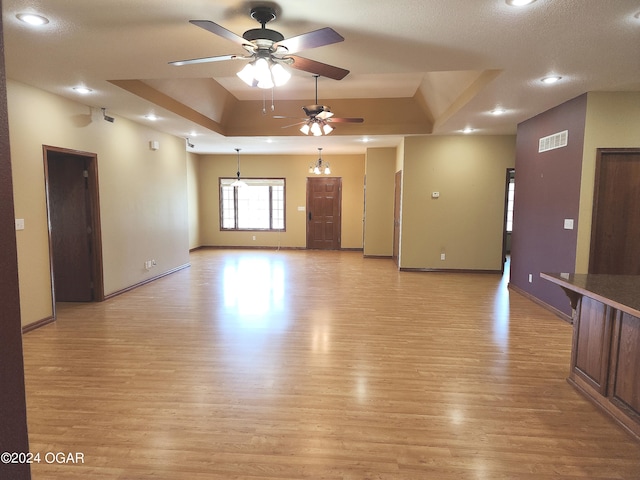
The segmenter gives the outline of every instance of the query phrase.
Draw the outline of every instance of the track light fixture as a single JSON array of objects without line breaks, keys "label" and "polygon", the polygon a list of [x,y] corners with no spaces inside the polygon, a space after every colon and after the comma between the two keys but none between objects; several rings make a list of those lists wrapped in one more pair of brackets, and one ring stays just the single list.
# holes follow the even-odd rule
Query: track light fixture
[{"label": "track light fixture", "polygon": [[309,173],[313,173],[317,175],[324,173],[326,175],[331,175],[330,164],[328,163],[324,163],[321,156],[322,148],[318,148],[319,153],[319,157],[316,162],[309,165]]},{"label": "track light fixture", "polygon": [[187,147],[190,148],[194,148],[195,146],[192,142],[191,144],[189,137],[186,138]]},{"label": "track light fixture", "polygon": [[115,120],[114,117],[108,116],[106,113],[106,108],[102,107],[101,110],[103,115],[103,119],[111,123],[114,123]]}]

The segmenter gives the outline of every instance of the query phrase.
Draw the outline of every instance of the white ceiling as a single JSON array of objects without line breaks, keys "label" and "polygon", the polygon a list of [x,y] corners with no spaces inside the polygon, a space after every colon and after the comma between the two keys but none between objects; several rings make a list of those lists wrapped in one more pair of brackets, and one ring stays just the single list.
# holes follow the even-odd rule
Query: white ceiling
[{"label": "white ceiling", "polygon": [[[144,114],[155,112],[160,118],[152,127],[182,137],[190,137],[197,153],[232,153],[237,146],[247,153],[311,153],[321,146],[328,153],[364,153],[366,146],[396,146],[404,133],[401,119],[386,120],[382,111],[376,116],[376,99],[423,99],[419,107],[432,121],[428,134],[459,134],[464,127],[474,127],[474,134],[514,134],[518,123],[588,91],[640,91],[640,0],[537,0],[527,7],[512,7],[500,0],[282,0],[276,3],[229,0],[51,0],[43,3],[30,0],[2,0],[7,77],[97,108],[106,107],[109,115],[147,124]],[[365,116],[365,122],[351,129],[340,123],[329,137],[316,138],[303,136],[296,128],[281,129],[289,120],[271,120],[271,115],[304,115],[300,107],[316,102],[313,76],[295,69],[290,83],[273,91],[275,112],[270,112],[271,92],[247,87],[234,75],[244,64],[235,60],[177,67],[167,64],[172,60],[245,53],[239,46],[189,23],[190,19],[210,20],[241,36],[245,30],[260,27],[248,14],[252,6],[274,5],[279,17],[267,26],[282,33],[286,38],[329,26],[345,38],[344,42],[299,52],[300,56],[351,70],[341,81],[320,77],[318,87],[319,100],[330,99],[333,113],[341,117]],[[231,95],[241,103],[256,105],[255,115],[277,123],[277,135],[254,133],[229,138],[112,83],[121,80],[139,80],[218,123],[223,112],[221,104],[225,95]],[[16,13],[40,13],[50,21],[37,29],[17,21]],[[366,116],[357,111],[345,111],[351,99],[365,99],[374,108]],[[552,73],[563,76],[555,85],[544,85],[539,79]],[[94,91],[84,97],[71,89],[84,84]],[[507,111],[498,117],[488,112],[499,106]],[[264,94],[267,116],[260,110]],[[206,84],[215,80],[214,92]]]}]

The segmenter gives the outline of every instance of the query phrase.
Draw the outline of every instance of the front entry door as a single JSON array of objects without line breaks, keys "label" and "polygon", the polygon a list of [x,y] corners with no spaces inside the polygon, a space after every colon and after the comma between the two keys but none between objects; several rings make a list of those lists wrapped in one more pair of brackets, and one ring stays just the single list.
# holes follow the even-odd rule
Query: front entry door
[{"label": "front entry door", "polygon": [[341,248],[341,177],[308,177],[307,182],[307,249],[337,250]]}]

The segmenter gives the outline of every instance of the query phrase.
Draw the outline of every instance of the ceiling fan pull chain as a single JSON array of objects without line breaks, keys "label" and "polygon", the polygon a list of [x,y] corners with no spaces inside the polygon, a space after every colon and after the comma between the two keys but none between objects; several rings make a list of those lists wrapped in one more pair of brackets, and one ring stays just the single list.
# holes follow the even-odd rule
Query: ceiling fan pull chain
[{"label": "ceiling fan pull chain", "polygon": [[274,88],[272,88],[271,91],[271,111],[273,112],[275,111],[274,100]]},{"label": "ceiling fan pull chain", "polygon": [[262,91],[263,97],[263,105],[262,114],[265,115],[266,115],[266,101],[265,90]]}]

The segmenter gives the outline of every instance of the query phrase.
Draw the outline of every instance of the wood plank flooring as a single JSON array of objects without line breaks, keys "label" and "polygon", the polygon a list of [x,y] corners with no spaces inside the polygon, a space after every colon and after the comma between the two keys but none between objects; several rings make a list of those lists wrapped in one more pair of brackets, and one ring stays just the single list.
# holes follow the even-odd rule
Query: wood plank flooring
[{"label": "wood plank flooring", "polygon": [[29,434],[32,452],[83,453],[84,464],[32,464],[33,480],[231,480],[321,479],[330,480],[488,479],[640,479],[640,444],[573,389],[565,380],[569,372],[571,326],[508,288],[499,275],[398,272],[391,260],[363,258],[360,252],[203,250],[191,253],[192,266],[103,303],[58,305],[58,321],[24,335]]}]

